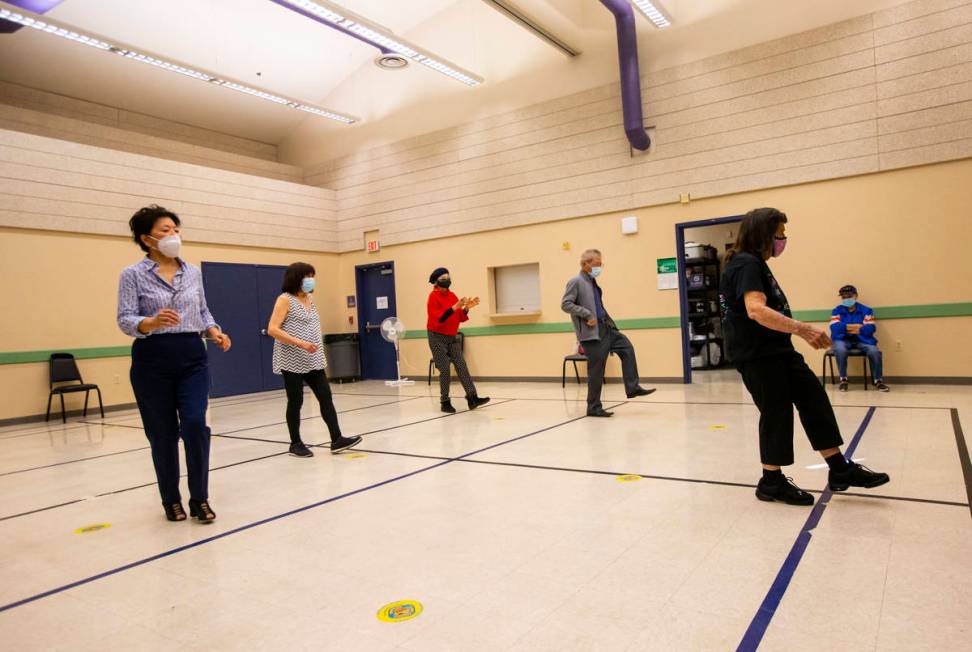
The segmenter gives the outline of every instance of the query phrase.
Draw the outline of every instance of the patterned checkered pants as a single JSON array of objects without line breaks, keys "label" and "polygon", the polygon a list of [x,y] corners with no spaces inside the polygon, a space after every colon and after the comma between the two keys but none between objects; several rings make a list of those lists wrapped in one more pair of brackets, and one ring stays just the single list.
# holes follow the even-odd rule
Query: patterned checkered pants
[{"label": "patterned checkered pants", "polygon": [[449,389],[451,380],[450,363],[455,366],[456,371],[467,397],[476,395],[476,389],[464,360],[458,337],[444,335],[429,330],[428,337],[434,363],[439,372],[441,402],[449,399]]}]

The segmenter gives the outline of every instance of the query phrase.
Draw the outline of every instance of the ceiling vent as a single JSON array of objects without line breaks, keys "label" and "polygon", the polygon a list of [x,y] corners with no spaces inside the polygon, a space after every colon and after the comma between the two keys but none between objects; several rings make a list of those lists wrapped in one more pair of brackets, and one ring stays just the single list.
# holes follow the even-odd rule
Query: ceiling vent
[{"label": "ceiling vent", "polygon": [[402,56],[395,54],[382,54],[374,60],[376,65],[380,68],[387,70],[401,70],[408,66],[409,60]]}]

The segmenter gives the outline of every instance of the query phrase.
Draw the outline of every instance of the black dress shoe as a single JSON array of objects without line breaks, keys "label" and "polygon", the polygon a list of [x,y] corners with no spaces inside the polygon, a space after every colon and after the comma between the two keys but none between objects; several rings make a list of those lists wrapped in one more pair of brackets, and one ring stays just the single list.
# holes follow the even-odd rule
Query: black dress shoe
[{"label": "black dress shoe", "polygon": [[848,461],[848,468],[842,472],[836,472],[832,470],[829,473],[829,486],[831,490],[837,492],[846,490],[852,486],[867,488],[873,488],[887,483],[891,480],[887,473],[875,472],[862,465]]},{"label": "black dress shoe", "polygon": [[615,413],[602,409],[591,411],[587,412],[586,416],[591,417],[611,417]]},{"label": "black dress shoe", "polygon": [[483,405],[484,405],[490,401],[490,397],[479,397],[475,395],[467,396],[467,404],[470,410],[473,410]]},{"label": "black dress shoe", "polygon": [[211,522],[215,520],[216,516],[214,512],[211,508],[207,500],[198,501],[200,500],[189,499],[190,515],[201,522]]},{"label": "black dress shoe", "polygon": [[183,521],[188,518],[180,501],[175,503],[169,504],[163,503],[165,513],[167,520],[175,522],[178,521]]},{"label": "black dress shoe", "polygon": [[451,414],[456,412],[456,408],[452,405],[451,400],[441,401],[441,411],[447,413]]},{"label": "black dress shoe", "polygon": [[794,484],[791,478],[785,477],[775,483],[768,483],[763,477],[758,483],[755,492],[756,497],[760,500],[769,502],[780,501],[790,505],[809,506],[813,506],[814,500],[812,495],[804,491]]},{"label": "black dress shoe", "polygon": [[631,399],[636,397],[650,395],[657,390],[653,388],[651,389],[647,389],[640,387],[632,394],[628,394],[627,398]]}]

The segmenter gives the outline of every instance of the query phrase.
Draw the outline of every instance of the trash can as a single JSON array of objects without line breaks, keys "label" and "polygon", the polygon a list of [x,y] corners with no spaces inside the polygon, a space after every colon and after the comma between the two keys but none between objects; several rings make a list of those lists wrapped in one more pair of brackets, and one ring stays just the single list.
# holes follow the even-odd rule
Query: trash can
[{"label": "trash can", "polygon": [[324,339],[328,364],[327,373],[329,379],[340,383],[347,382],[353,382],[360,379],[359,333],[340,333],[338,334],[325,334]]}]

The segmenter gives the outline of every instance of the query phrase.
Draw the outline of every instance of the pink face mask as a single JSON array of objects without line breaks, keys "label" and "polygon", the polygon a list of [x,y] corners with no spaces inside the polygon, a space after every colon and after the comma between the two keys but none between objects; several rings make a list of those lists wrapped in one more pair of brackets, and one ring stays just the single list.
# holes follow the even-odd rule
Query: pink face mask
[{"label": "pink face mask", "polygon": [[774,241],[773,252],[773,257],[777,257],[781,256],[784,251],[786,247],[787,241],[787,237],[776,237]]}]

